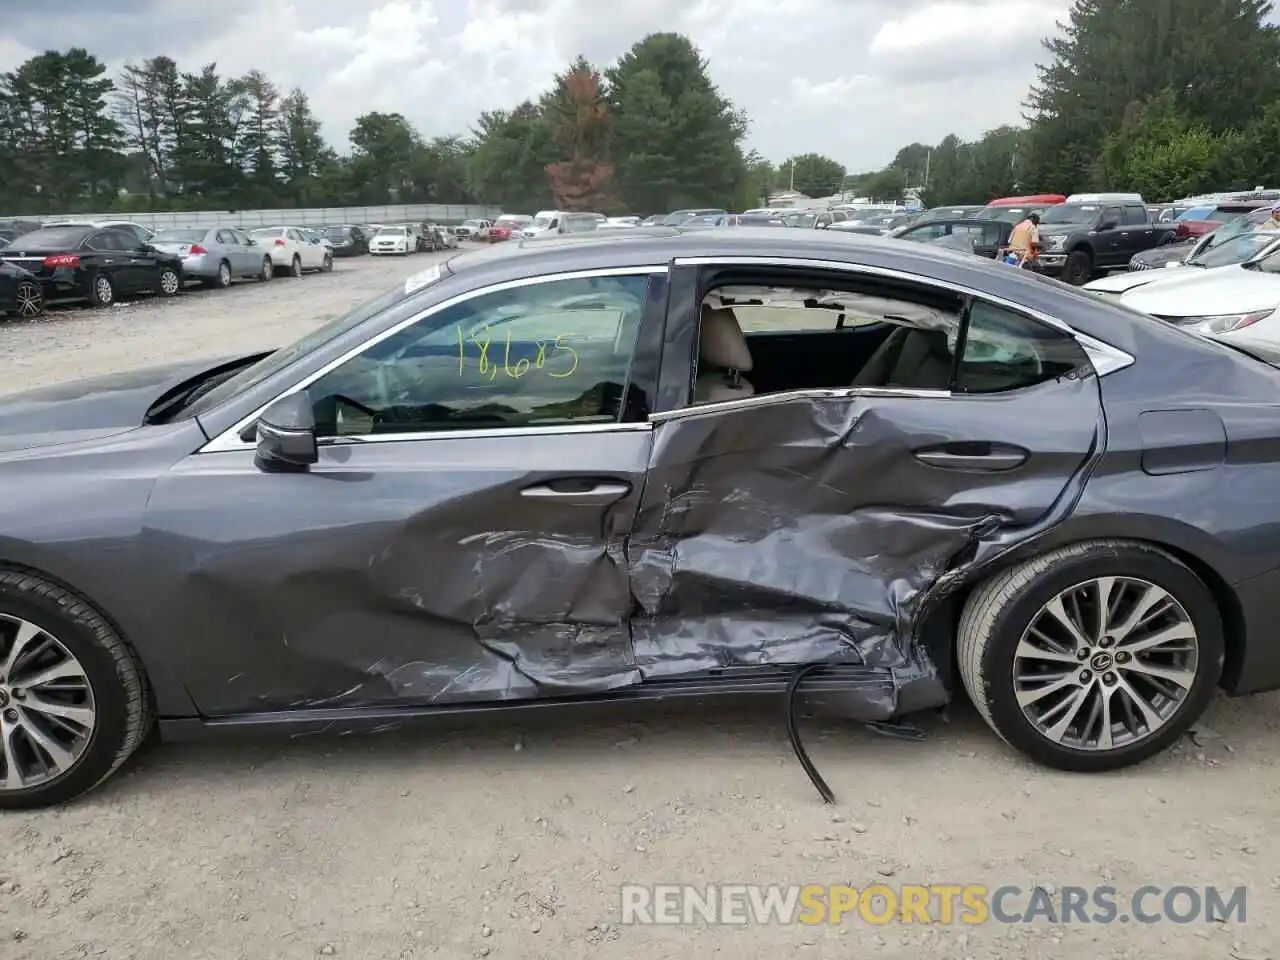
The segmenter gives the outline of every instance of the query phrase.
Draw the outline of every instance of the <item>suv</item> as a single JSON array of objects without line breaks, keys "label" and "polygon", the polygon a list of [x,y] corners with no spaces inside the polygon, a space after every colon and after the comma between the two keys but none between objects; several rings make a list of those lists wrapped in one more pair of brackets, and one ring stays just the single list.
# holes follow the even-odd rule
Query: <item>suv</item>
[{"label": "suv", "polygon": [[1097,273],[1126,268],[1135,254],[1171,242],[1177,229],[1171,224],[1158,224],[1151,221],[1145,204],[1139,194],[1081,194],[1069,197],[1067,202],[1045,208],[1040,215],[1041,254],[1037,260],[1042,271],[1074,285],[1083,285]]}]

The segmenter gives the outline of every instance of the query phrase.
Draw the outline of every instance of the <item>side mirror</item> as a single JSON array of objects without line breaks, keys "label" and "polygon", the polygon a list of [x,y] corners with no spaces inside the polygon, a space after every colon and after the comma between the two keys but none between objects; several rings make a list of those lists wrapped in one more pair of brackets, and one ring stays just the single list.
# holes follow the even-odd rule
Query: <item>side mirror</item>
[{"label": "side mirror", "polygon": [[816,224],[816,229],[828,229],[831,224],[820,222]]},{"label": "side mirror", "polygon": [[257,448],[254,465],[265,472],[291,472],[304,471],[319,459],[313,409],[309,394],[305,390],[278,399],[264,411],[257,423]]},{"label": "side mirror", "polygon": [[250,246],[257,246],[258,244],[256,240],[252,238],[248,238],[246,243]]}]

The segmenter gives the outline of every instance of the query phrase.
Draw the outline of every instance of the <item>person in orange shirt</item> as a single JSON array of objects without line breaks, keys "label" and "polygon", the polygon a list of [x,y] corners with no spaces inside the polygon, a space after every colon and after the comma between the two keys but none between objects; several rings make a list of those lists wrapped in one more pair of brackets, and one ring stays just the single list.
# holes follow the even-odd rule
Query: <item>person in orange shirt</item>
[{"label": "person in orange shirt", "polygon": [[1038,227],[1040,220],[1039,214],[1033,211],[1013,228],[1006,251],[1006,261],[1027,269],[1034,260],[1040,249],[1040,239]]}]

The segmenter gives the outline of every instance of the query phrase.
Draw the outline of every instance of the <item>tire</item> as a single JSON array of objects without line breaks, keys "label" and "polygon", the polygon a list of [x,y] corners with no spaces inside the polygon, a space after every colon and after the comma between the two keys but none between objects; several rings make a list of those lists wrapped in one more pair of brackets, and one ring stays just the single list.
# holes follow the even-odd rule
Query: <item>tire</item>
[{"label": "tire", "polygon": [[[1072,544],[994,575],[972,593],[962,613],[957,638],[957,658],[964,687],[983,718],[1002,739],[1040,764],[1056,769],[1080,772],[1100,772],[1133,766],[1165,750],[1189,729],[1211,701],[1223,670],[1225,646],[1222,619],[1212,593],[1193,571],[1164,551],[1148,544],[1113,540]],[[1195,664],[1184,671],[1187,686],[1179,699],[1171,698],[1161,724],[1134,731],[1124,729],[1123,709],[1127,701],[1131,717],[1143,712],[1130,697],[1130,691],[1150,691],[1137,664],[1147,664],[1150,654],[1125,654],[1125,645],[1142,641],[1144,630],[1162,630],[1185,617],[1180,630],[1191,633],[1196,649]],[[1068,636],[1044,609],[1066,591],[1099,578],[1114,578],[1108,629],[1101,639],[1090,629],[1085,653],[1062,649],[1076,661],[1015,655],[1026,638],[1043,652],[1047,647],[1043,630],[1054,629],[1056,640]],[[1044,725],[1065,715],[1086,718],[1093,703],[1101,703],[1103,693],[1114,711],[1110,746],[1101,741],[1101,725],[1089,720],[1082,738],[1074,726],[1066,729],[1073,743],[1052,737]],[[1024,709],[1018,702],[1017,664],[1038,664],[1047,671],[1061,671],[1062,680],[1036,678],[1031,693],[1060,683],[1062,698],[1049,692]],[[1128,605],[1150,588],[1165,592],[1173,605],[1155,604],[1140,625],[1122,634],[1118,622],[1139,606]],[[1055,715],[1051,709],[1079,695],[1087,675],[1089,693],[1079,710]],[[1082,613],[1092,623],[1089,588],[1085,588]],[[1099,658],[1127,656],[1132,666],[1120,667]],[[1046,709],[1052,716],[1038,725],[1028,712]],[[1032,623],[1043,629],[1030,635]]]},{"label": "tire", "polygon": [[176,296],[181,293],[183,285],[181,274],[175,267],[162,267],[158,276],[156,290],[159,295],[167,298]]},{"label": "tire", "polygon": [[304,274],[303,271],[302,261],[299,255],[295,254],[291,260],[290,271],[290,275],[297,278],[302,278]]},{"label": "tire", "polygon": [[321,270],[326,273],[332,272],[334,268],[334,259],[332,255],[326,254],[324,257]]},{"label": "tire", "polygon": [[[83,599],[59,586],[24,572],[0,571],[0,629],[7,658],[17,620],[26,621],[54,639],[54,649],[40,653],[40,658],[68,653],[87,681],[86,696],[93,713],[92,730],[69,751],[74,757],[61,772],[41,778],[31,762],[31,739],[19,734],[24,749],[23,768],[32,785],[14,788],[0,787],[0,809],[29,809],[47,807],[76,798],[104,782],[136,751],[152,728],[155,715],[142,666],[134,652],[103,615]],[[50,726],[32,723],[47,715],[17,706],[24,701],[31,703],[26,691],[17,685],[3,686],[5,706],[0,713],[9,732],[13,730],[13,717],[50,738]],[[37,668],[23,668],[4,681],[21,681]],[[66,749],[66,729],[55,731]]]},{"label": "tire", "polygon": [[110,277],[103,273],[98,273],[90,280],[90,292],[89,301],[90,305],[97,308],[107,307],[115,303],[114,290],[114,285]]},{"label": "tire", "polygon": [[42,289],[37,281],[25,280],[20,282],[15,289],[15,314],[25,319],[32,319],[41,315],[44,309]]},{"label": "tire", "polygon": [[229,262],[223,261],[219,263],[217,277],[209,283],[210,286],[223,289],[229,288],[232,284],[233,278]]},{"label": "tire", "polygon": [[268,282],[274,277],[274,264],[270,256],[264,256],[262,262],[259,278],[260,282]]},{"label": "tire", "polygon": [[1092,257],[1084,250],[1075,250],[1069,254],[1064,265],[1062,275],[1063,281],[1072,285],[1080,286],[1088,282],[1092,274],[1093,268]]}]

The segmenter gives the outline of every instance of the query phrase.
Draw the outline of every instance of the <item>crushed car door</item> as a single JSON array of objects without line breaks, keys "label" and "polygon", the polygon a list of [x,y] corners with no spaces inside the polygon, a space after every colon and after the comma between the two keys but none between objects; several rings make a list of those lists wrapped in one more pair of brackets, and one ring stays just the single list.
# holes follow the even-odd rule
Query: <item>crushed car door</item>
[{"label": "crushed car door", "polygon": [[[817,662],[860,665],[892,678],[891,690],[920,677],[936,678],[935,666],[911,636],[924,594],[985,535],[1030,530],[1072,499],[1100,436],[1100,396],[1087,356],[1069,334],[994,304],[974,303],[959,312],[966,331],[905,324],[894,330],[860,371],[850,371],[850,389],[804,389],[689,405],[657,412],[648,482],[628,553],[638,610],[632,621],[637,666],[648,681],[746,669],[758,672]],[[743,355],[746,346],[721,347],[724,358],[700,354],[699,381],[705,366]],[[866,705],[868,717],[886,717],[897,705],[882,699]],[[684,287],[706,294],[709,280],[694,286],[673,277],[673,292]],[[906,321],[910,303],[879,311]],[[745,383],[751,373],[730,369],[727,382]],[[688,378],[688,352],[669,343],[668,352],[680,355]],[[675,374],[664,357],[664,389]]]},{"label": "crushed car door", "polygon": [[[205,716],[294,708],[482,702],[599,692],[639,682],[629,637],[630,590],[623,548],[639,501],[651,440],[644,376],[656,381],[657,361],[639,355],[660,345],[666,276],[646,269],[497,285],[423,317],[301,386],[315,409],[321,460],[303,472],[263,472],[250,450],[193,454],[160,481],[149,504],[146,535],[179,574],[179,588],[161,599],[199,657],[183,682]],[[655,324],[657,335],[641,337],[642,328]]]}]

